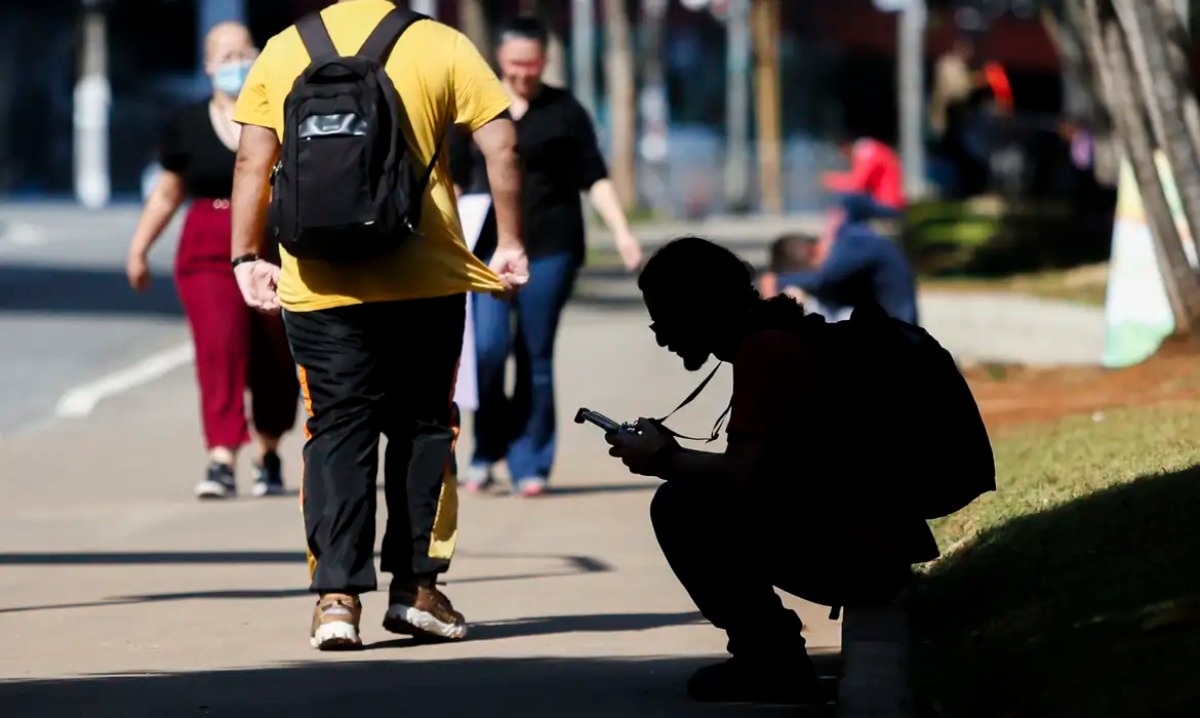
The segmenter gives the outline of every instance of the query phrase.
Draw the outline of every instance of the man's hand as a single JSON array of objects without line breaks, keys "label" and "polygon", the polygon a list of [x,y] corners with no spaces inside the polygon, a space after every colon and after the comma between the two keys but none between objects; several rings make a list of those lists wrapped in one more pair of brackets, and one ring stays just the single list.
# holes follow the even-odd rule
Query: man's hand
[{"label": "man's hand", "polygon": [[608,434],[604,437],[611,447],[609,451],[610,456],[619,458],[632,473],[645,476],[654,476],[656,453],[675,441],[672,437],[665,433],[656,421],[643,418],[637,422],[638,433],[621,432]]},{"label": "man's hand", "polygon": [[277,286],[281,267],[262,260],[240,263],[233,269],[241,293],[246,304],[259,311],[269,314],[277,314],[281,307],[277,292]]},{"label": "man's hand", "polygon": [[521,246],[497,247],[489,263],[489,268],[497,275],[504,287],[504,297],[510,297],[529,281],[529,271],[528,260],[524,250]]},{"label": "man's hand", "polygon": [[628,272],[633,272],[637,270],[641,267],[644,257],[643,250],[639,241],[631,232],[623,232],[615,236],[615,245]]}]

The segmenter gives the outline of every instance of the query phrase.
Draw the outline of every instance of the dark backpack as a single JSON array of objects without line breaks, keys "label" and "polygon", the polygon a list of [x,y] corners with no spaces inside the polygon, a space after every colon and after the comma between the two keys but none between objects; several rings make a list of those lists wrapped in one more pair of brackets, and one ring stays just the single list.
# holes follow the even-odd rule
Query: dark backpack
[{"label": "dark backpack", "polygon": [[319,13],[308,14],[296,26],[312,61],[296,80],[285,102],[281,157],[273,172],[269,224],[274,238],[293,257],[331,261],[351,261],[369,259],[395,250],[417,231],[420,222],[422,199],[441,149],[441,140],[428,166],[417,176],[418,165],[402,134],[402,123],[407,121],[400,98],[384,67],[395,43],[410,25],[427,17],[398,7],[386,14],[355,56],[339,56]]},{"label": "dark backpack", "polygon": [[950,353],[923,328],[888,316],[879,306],[856,307],[849,320],[825,326],[837,338],[839,371],[846,371],[839,385],[852,387],[854,399],[848,403],[846,420],[853,422],[869,414],[885,440],[873,450],[880,451],[883,470],[878,476],[866,477],[881,501],[928,520],[958,512],[982,494],[995,490],[995,463],[989,436],[972,391]]}]

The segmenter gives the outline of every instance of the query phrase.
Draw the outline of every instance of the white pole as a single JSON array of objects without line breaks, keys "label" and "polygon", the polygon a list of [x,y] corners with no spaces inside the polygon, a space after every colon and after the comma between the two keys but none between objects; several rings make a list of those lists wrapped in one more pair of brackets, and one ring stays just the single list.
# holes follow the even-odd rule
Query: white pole
[{"label": "white pole", "polygon": [[571,12],[572,68],[572,83],[575,96],[594,119],[597,108],[594,59],[595,48],[594,44],[595,18],[594,0],[572,0]]},{"label": "white pole", "polygon": [[107,43],[105,18],[102,10],[97,7],[95,0],[85,0],[81,68],[79,80],[74,89],[74,184],[77,201],[89,209],[98,209],[107,205],[111,194],[109,166],[109,110],[111,103],[111,90],[107,74]]},{"label": "white pole", "polygon": [[648,185],[646,193],[652,208],[657,214],[668,215],[671,211],[669,168],[669,116],[667,80],[663,54],[667,0],[642,0],[641,39],[640,56],[642,84],[638,106],[643,121],[639,145],[640,155],[646,164]]},{"label": "white pole", "polygon": [[925,187],[925,157],[922,127],[924,96],[924,35],[926,27],[926,13],[925,0],[908,0],[901,14],[898,25],[898,80],[897,84],[899,109],[900,151],[904,171],[905,189],[910,201],[923,195]]},{"label": "white pole", "polygon": [[725,170],[725,192],[727,205],[734,207],[748,207],[749,183],[749,113],[750,103],[749,72],[752,48],[750,25],[750,0],[730,0],[726,24],[728,47],[726,69],[727,84],[726,113],[727,148]]}]

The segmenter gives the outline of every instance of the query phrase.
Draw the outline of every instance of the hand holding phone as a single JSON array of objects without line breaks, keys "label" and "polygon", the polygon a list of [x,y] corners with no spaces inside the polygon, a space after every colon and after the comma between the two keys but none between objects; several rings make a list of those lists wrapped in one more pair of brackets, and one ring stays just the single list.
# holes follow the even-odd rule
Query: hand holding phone
[{"label": "hand holding phone", "polygon": [[636,429],[632,425],[620,423],[598,412],[585,408],[580,408],[577,413],[574,420],[576,424],[590,423],[603,429],[606,434],[625,432],[632,432],[636,433]]}]

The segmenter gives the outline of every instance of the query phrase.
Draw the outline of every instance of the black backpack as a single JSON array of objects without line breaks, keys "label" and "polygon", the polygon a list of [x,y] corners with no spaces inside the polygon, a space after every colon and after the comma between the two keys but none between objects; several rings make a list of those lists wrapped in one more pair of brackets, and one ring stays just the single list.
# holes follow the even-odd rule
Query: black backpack
[{"label": "black backpack", "polygon": [[352,261],[369,259],[395,250],[417,231],[420,222],[422,199],[441,149],[441,139],[430,162],[418,178],[413,155],[402,134],[402,123],[407,120],[400,97],[384,67],[398,38],[415,22],[427,17],[398,7],[386,15],[354,56],[339,56],[319,13],[311,13],[296,24],[312,62],[296,80],[285,102],[281,157],[273,172],[269,224],[274,239],[293,257],[331,261]]},{"label": "black backpack", "polygon": [[825,325],[835,339],[842,387],[852,387],[853,399],[847,403],[847,422],[860,421],[868,411],[886,439],[876,446],[885,469],[878,476],[864,477],[883,504],[904,507],[908,512],[928,520],[943,517],[959,511],[981,495],[995,489],[995,463],[990,439],[972,391],[950,353],[923,328],[894,318],[876,305],[857,306],[849,320]]}]

